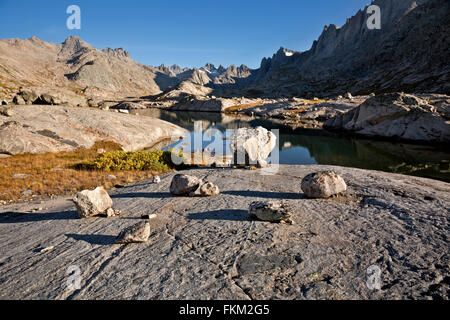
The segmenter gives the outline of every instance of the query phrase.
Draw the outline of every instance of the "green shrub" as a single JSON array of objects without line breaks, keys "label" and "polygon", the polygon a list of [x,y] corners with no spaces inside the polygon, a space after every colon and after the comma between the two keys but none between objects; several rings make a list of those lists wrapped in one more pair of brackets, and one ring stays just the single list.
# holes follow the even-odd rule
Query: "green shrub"
[{"label": "green shrub", "polygon": [[[141,151],[127,152],[119,150],[105,153],[101,155],[95,160],[91,162],[79,164],[79,167],[108,171],[118,171],[141,170],[166,171],[169,170],[175,166],[172,161],[171,155],[172,155],[171,151],[163,151],[159,150],[149,151]],[[181,152],[178,156],[182,156]]]}]

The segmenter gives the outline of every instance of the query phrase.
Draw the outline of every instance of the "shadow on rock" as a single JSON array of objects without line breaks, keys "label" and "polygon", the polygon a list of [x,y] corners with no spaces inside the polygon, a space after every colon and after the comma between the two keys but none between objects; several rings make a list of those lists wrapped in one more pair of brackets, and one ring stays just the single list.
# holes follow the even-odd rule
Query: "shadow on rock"
[{"label": "shadow on rock", "polygon": [[248,197],[259,198],[280,199],[306,199],[305,195],[301,193],[274,192],[254,191],[224,191],[221,193],[236,196]]},{"label": "shadow on rock", "polygon": [[33,213],[11,212],[7,212],[0,215],[0,224],[5,223],[18,223],[35,222],[53,220],[67,220],[78,219],[78,215],[76,211],[62,211],[64,212],[40,213]]},{"label": "shadow on rock", "polygon": [[237,221],[251,221],[247,210],[215,210],[213,211],[202,212],[196,213],[188,214],[187,218],[193,220],[214,220]]},{"label": "shadow on rock", "polygon": [[84,241],[92,245],[110,245],[115,244],[115,236],[107,235],[102,235],[82,234],[66,234],[66,236],[75,240],[80,241]]}]

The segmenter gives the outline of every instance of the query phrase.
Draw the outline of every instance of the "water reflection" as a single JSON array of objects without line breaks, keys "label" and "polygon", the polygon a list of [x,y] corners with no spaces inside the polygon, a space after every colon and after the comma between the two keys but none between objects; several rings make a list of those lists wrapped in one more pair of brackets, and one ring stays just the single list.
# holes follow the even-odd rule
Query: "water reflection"
[{"label": "water reflection", "polygon": [[432,178],[450,182],[450,174],[449,165],[450,153],[442,148],[405,143],[397,143],[348,137],[317,130],[292,129],[275,120],[231,116],[218,113],[192,112],[171,112],[157,109],[135,110],[134,112],[142,115],[155,117],[178,125],[194,132],[194,121],[200,121],[204,130],[215,128],[223,132],[227,129],[236,129],[242,127],[255,127],[260,125],[268,129],[280,129],[280,164],[320,164],[335,165],[400,173]]}]

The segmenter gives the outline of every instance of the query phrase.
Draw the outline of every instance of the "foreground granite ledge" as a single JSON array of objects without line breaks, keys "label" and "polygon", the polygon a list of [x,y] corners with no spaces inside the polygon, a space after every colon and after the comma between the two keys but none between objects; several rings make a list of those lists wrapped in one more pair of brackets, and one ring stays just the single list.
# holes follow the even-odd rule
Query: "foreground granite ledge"
[{"label": "foreground granite ledge", "polygon": [[[112,192],[114,208],[123,211],[118,218],[95,218],[79,220],[72,201],[62,198],[37,204],[18,204],[0,207],[0,299],[428,299],[449,298],[449,230],[450,184],[427,179],[358,169],[316,165],[304,166],[280,166],[280,171],[275,176],[262,176],[258,170],[232,169],[203,169],[187,170],[188,174],[204,178],[219,186],[221,195],[209,198],[172,197],[168,192],[173,173],[163,176],[160,184],[144,182]],[[346,180],[348,187],[347,195],[325,200],[306,199],[300,189],[301,180],[305,175],[318,170],[334,170]],[[294,208],[294,225],[269,223],[251,220],[246,212],[251,201],[265,199],[284,200]],[[142,214],[155,213],[159,216],[151,221],[151,239],[145,244],[117,245],[114,237],[123,229],[139,221]],[[67,269],[76,265],[81,273],[81,290],[69,290]],[[370,290],[366,284],[369,266],[379,267],[381,281],[379,290]],[[28,214],[34,207],[43,207],[42,211]]]}]

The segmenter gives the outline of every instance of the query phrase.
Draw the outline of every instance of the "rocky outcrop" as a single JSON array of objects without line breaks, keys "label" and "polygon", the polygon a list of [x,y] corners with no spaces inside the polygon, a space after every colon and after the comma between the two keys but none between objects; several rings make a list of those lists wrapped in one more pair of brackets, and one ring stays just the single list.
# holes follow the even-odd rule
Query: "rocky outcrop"
[{"label": "rocky outcrop", "polygon": [[257,74],[257,81],[244,89],[247,93],[271,97],[278,96],[327,97],[346,93],[359,94],[381,93],[398,91],[417,92],[450,93],[449,77],[450,69],[446,61],[450,60],[449,43],[450,23],[447,13],[450,9],[450,3],[446,0],[404,0],[400,1],[384,0],[376,0],[371,3],[381,8],[381,30],[370,30],[366,23],[371,15],[367,13],[367,7],[359,11],[341,27],[333,25],[325,26],[322,34],[313,44],[310,50],[301,53],[291,52],[281,49],[274,57],[263,60]]},{"label": "rocky outcrop", "polygon": [[418,141],[439,142],[450,142],[450,119],[448,115],[450,108],[450,104],[440,103],[439,109],[429,104],[425,101],[415,96],[401,93],[393,93],[379,95],[368,99],[358,107],[343,114],[337,116],[325,122],[324,127],[329,129],[349,131],[355,133],[368,136],[388,137]]},{"label": "rocky outcrop", "polygon": [[275,147],[277,138],[273,133],[262,127],[258,127],[256,128],[240,128],[234,131],[232,136],[230,138],[230,149],[233,154],[233,161],[234,165],[245,165],[256,164],[261,167],[267,166],[267,159],[272,151]]},{"label": "rocky outcrop", "polygon": [[178,138],[185,135],[185,130],[177,126],[161,120],[148,117],[142,117],[92,109],[57,106],[47,107],[49,106],[18,106],[14,108],[15,113],[11,118],[0,117],[0,153],[12,154],[29,153],[40,153],[70,151],[81,147],[90,148],[96,141],[105,140],[113,141],[122,145],[124,150],[129,151],[145,149],[171,139],[178,140]]},{"label": "rocky outcrop", "polygon": [[105,213],[113,206],[113,202],[106,190],[102,187],[99,187],[93,190],[85,190],[77,193],[73,200],[76,206],[78,214],[80,218],[86,218]]},{"label": "rocky outcrop", "polygon": [[347,190],[347,186],[343,178],[335,172],[331,171],[322,171],[320,172],[312,173],[303,178],[301,184],[301,188],[307,197],[312,198],[328,198],[335,195],[341,194]]},{"label": "rocky outcrop", "polygon": [[219,98],[208,98],[192,96],[188,96],[182,100],[175,105],[170,108],[170,110],[175,111],[188,111],[211,112],[224,112],[228,108],[233,106],[237,103],[231,99]]}]

